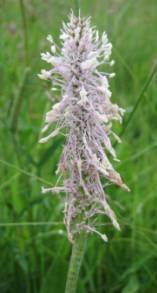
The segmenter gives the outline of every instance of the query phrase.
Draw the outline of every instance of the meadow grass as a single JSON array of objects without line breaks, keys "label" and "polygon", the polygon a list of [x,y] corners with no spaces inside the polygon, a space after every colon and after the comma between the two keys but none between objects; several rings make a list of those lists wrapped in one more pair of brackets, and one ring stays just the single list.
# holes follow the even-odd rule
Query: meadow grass
[{"label": "meadow grass", "polygon": [[[81,13],[87,16],[91,15],[93,24],[97,25],[100,31],[106,30],[109,34],[113,44],[113,57],[116,61],[115,69],[116,77],[112,82],[113,101],[127,109],[123,126],[115,125],[116,131],[122,134],[122,145],[116,145],[118,156],[121,160],[117,167],[131,191],[128,195],[116,188],[109,188],[108,192],[112,198],[111,204],[117,213],[121,228],[121,232],[117,232],[110,226],[104,226],[109,239],[108,245],[94,235],[89,236],[85,257],[80,276],[78,293],[92,292],[107,293],[113,292],[132,293],[138,292],[151,293],[157,292],[157,167],[156,159],[157,149],[157,97],[156,88],[157,76],[156,72],[157,50],[156,32],[157,22],[157,0],[151,0],[89,0],[83,1],[44,0],[30,0],[20,1],[3,0],[0,4],[0,70],[1,74],[0,93],[0,135],[1,139],[0,148],[0,285],[0,293],[57,293],[64,292],[66,276],[71,249],[63,223],[63,213],[64,201],[62,195],[41,195],[41,186],[55,185],[56,179],[55,172],[64,141],[60,136],[45,145],[39,145],[40,130],[43,123],[43,113],[49,109],[51,104],[49,86],[38,79],[37,74],[43,66],[40,55],[47,48],[46,37],[48,33],[52,33],[58,44],[59,29],[63,20],[67,20],[67,15],[71,8],[76,9],[79,3],[81,9]],[[105,219],[100,219],[99,225],[105,224]]]}]

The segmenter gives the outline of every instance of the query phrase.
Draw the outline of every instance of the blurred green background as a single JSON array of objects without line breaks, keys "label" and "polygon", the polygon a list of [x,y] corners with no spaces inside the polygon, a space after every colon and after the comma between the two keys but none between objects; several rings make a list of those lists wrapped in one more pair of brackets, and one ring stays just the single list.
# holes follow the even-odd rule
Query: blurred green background
[{"label": "blurred green background", "polygon": [[[48,0],[0,0],[0,135],[1,139],[0,146],[0,293],[57,293],[64,292],[66,276],[71,249],[63,223],[64,195],[41,195],[41,186],[53,185],[56,181],[55,172],[64,141],[60,136],[47,144],[39,145],[38,141],[41,134],[44,114],[51,107],[49,84],[38,79],[37,74],[45,65],[40,59],[40,53],[49,48],[46,39],[47,34],[51,33],[59,45],[59,32],[62,22],[67,20],[67,16],[71,8],[76,10],[78,1]],[[123,126],[115,125],[117,133],[123,133],[121,145],[116,146],[117,152],[121,162],[115,165],[132,191],[128,194],[116,188],[109,190],[112,206],[116,212],[121,226],[121,232],[117,232],[110,226],[105,229],[110,240],[107,244],[94,235],[89,236],[85,257],[81,272],[78,288],[79,293],[108,293],[112,292],[133,293],[138,292],[157,293],[157,164],[156,160],[157,148],[157,92],[156,88],[157,78],[155,64],[157,57],[157,0],[82,0],[80,3],[81,13],[86,16],[92,16],[92,24],[97,26],[100,31],[106,30],[113,44],[113,58],[117,61],[114,70],[117,76],[111,83],[114,101],[127,110]]]}]

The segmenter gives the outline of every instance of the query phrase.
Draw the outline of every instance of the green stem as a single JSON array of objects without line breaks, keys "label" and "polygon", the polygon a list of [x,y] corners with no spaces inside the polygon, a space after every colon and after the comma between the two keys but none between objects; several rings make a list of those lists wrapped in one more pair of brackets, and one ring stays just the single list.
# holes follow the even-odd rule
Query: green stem
[{"label": "green stem", "polygon": [[136,101],[132,111],[129,116],[125,123],[121,133],[120,132],[120,137],[122,137],[128,126],[132,119],[132,118],[136,111],[138,107],[144,96],[144,95],[152,80],[157,71],[157,64],[154,65],[156,66],[154,66],[152,71],[148,77]]},{"label": "green stem", "polygon": [[24,73],[20,84],[18,89],[17,94],[15,98],[15,105],[12,112],[11,116],[11,120],[10,124],[11,126],[11,130],[15,133],[17,132],[18,122],[19,116],[21,109],[23,101],[23,97],[26,83],[27,83],[28,77],[30,72],[30,68],[26,67],[24,71]]},{"label": "green stem", "polygon": [[80,0],[75,0],[75,11],[77,12],[75,12],[77,16],[79,15],[80,5]]},{"label": "green stem", "polygon": [[80,233],[76,238],[72,248],[72,253],[69,266],[68,274],[67,278],[66,285],[65,293],[76,293],[77,287],[77,283],[82,262],[84,254],[86,241],[86,234],[84,233]]},{"label": "green stem", "polygon": [[24,43],[25,57],[25,61],[27,67],[29,64],[29,55],[28,40],[28,29],[27,25],[26,14],[24,0],[19,0],[21,13],[22,21],[24,36]]}]

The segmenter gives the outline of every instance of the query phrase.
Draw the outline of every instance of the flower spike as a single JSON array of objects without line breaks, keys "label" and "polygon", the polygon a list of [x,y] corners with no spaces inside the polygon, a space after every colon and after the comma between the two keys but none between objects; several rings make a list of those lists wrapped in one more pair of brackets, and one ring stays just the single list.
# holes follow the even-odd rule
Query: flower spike
[{"label": "flower spike", "polygon": [[101,37],[95,28],[91,27],[90,18],[76,17],[72,12],[69,18],[69,22],[63,25],[60,36],[61,44],[60,56],[56,51],[56,46],[50,34],[47,38],[51,45],[50,52],[42,53],[41,58],[48,63],[50,67],[50,71],[42,70],[39,76],[42,79],[46,79],[52,82],[53,88],[61,91],[61,98],[46,115],[45,120],[45,125],[43,132],[45,133],[54,122],[56,123],[56,129],[39,141],[43,143],[57,135],[64,129],[66,129],[66,143],[62,153],[57,171],[63,174],[64,178],[64,186],[45,189],[43,188],[43,193],[47,192],[66,192],[66,197],[65,204],[64,219],[67,229],[69,240],[73,242],[76,234],[83,230],[89,233],[95,232],[106,242],[108,237],[97,230],[95,222],[97,215],[103,215],[108,217],[115,228],[119,230],[120,228],[115,215],[107,201],[108,196],[102,186],[100,178],[105,177],[107,181],[129,191],[128,187],[124,184],[119,174],[114,168],[108,157],[108,153],[117,161],[117,156],[110,139],[111,135],[121,142],[117,135],[112,132],[112,121],[117,120],[121,123],[124,110],[117,105],[112,103],[108,78],[114,77],[115,73],[100,72],[98,67],[102,64],[106,64],[106,66],[112,66],[114,61],[110,59],[112,46],[105,31]]}]

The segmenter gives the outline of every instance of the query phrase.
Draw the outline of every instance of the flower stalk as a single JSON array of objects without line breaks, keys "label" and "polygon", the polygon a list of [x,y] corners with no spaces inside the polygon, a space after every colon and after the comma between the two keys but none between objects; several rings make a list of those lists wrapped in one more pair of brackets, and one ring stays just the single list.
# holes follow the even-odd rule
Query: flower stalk
[{"label": "flower stalk", "polygon": [[[68,237],[73,246],[66,287],[66,293],[75,293],[81,264],[84,252],[85,238],[89,233],[96,233],[105,241],[109,240],[104,232],[98,230],[97,225],[97,220],[99,215],[104,216],[106,222],[107,217],[116,229],[121,230],[115,214],[108,202],[109,198],[106,191],[106,187],[108,183],[117,185],[127,191],[130,189],[124,184],[120,175],[113,167],[112,160],[117,161],[118,159],[112,141],[113,140],[120,142],[120,138],[112,131],[112,123],[116,120],[121,123],[123,115],[125,111],[116,104],[113,104],[111,100],[111,92],[109,84],[109,79],[115,77],[114,73],[103,72],[101,66],[103,65],[109,68],[114,65],[114,61],[110,59],[112,47],[105,32],[100,36],[98,31],[91,25],[90,18],[84,18],[79,15],[75,16],[72,11],[70,15],[68,24],[63,23],[60,36],[61,42],[61,49],[56,45],[51,35],[48,35],[47,39],[50,43],[50,52],[42,53],[40,57],[51,66],[50,70],[42,70],[39,76],[41,79],[48,80],[52,85],[52,89],[53,93],[60,92],[61,98],[46,115],[45,120],[45,125],[42,131],[44,134],[50,129],[50,133],[44,136],[39,143],[45,143],[57,135],[64,135],[66,142],[60,160],[57,171],[64,178],[61,186],[57,186],[50,188],[42,188],[43,193],[47,192],[58,193],[62,192],[66,194],[64,216],[64,222],[66,226]],[[101,180],[103,176],[105,179],[105,186],[102,186]]]},{"label": "flower stalk", "polygon": [[82,232],[83,233],[78,234],[73,245],[72,246],[72,252],[70,261],[69,266],[68,274],[67,277],[65,293],[75,293],[77,288],[77,284],[79,276],[81,266],[84,254],[85,253],[86,241],[87,236],[86,233]]}]

